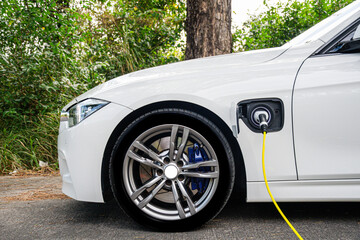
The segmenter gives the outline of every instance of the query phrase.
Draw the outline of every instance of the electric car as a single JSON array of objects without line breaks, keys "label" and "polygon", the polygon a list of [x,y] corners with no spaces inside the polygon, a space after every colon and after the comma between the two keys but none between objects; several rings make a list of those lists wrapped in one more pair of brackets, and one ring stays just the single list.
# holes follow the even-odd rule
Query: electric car
[{"label": "electric car", "polygon": [[91,202],[106,202],[114,197],[125,212],[141,224],[164,231],[180,231],[197,227],[216,216],[225,205],[231,194],[242,197],[248,202],[271,202],[265,187],[261,161],[262,137],[258,118],[259,112],[265,113],[267,124],[266,170],[270,187],[276,200],[280,202],[331,201],[360,201],[360,130],[358,122],[360,118],[360,24],[360,1],[358,0],[318,24],[281,47],[191,60],[143,70],[121,76],[96,87],[73,100],[62,110],[58,140],[58,153],[64,193],[77,200]]}]

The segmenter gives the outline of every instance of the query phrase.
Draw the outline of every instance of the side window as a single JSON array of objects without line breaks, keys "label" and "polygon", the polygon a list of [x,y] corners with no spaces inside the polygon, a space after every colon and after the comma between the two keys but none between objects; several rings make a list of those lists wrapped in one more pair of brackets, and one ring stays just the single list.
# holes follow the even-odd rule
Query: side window
[{"label": "side window", "polygon": [[340,37],[340,40],[339,40],[326,51],[325,54],[338,53],[360,53],[360,24],[356,24],[358,25],[353,26],[350,30],[346,32],[344,36]]}]

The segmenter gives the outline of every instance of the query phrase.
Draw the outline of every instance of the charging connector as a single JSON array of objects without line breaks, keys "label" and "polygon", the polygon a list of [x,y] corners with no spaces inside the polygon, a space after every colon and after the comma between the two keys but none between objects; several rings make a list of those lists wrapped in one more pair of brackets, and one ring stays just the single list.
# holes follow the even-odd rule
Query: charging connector
[{"label": "charging connector", "polygon": [[271,120],[271,112],[265,107],[259,107],[253,110],[251,118],[253,122],[257,127],[261,129],[262,132],[267,132],[267,129]]},{"label": "charging connector", "polygon": [[265,114],[260,114],[259,117],[260,123],[260,127],[262,131],[263,132],[267,132],[268,125],[268,121],[269,117],[268,119]]}]

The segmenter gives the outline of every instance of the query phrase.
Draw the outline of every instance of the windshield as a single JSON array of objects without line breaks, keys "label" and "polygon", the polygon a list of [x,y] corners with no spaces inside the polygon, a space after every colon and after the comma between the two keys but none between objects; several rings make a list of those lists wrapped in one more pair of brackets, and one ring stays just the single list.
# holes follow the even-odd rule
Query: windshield
[{"label": "windshield", "polygon": [[330,16],[309,29],[293,39],[284,45],[285,46],[292,46],[309,42],[312,42],[317,40],[321,38],[320,37],[324,35],[349,18],[355,14],[360,11],[360,0],[358,0],[349,5]]}]

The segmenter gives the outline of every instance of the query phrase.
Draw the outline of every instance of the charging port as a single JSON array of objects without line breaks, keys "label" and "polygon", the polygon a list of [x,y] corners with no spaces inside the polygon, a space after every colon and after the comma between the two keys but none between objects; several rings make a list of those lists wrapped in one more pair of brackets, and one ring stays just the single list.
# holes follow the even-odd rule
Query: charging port
[{"label": "charging port", "polygon": [[[273,98],[275,99],[255,99],[243,101],[238,104],[238,118],[243,120],[247,127],[249,127],[253,132],[262,133],[262,127],[265,123],[267,124],[266,128],[267,132],[274,132],[282,130],[284,119],[284,110],[282,101],[279,99]],[[260,119],[261,114],[265,117],[265,122]]]}]

